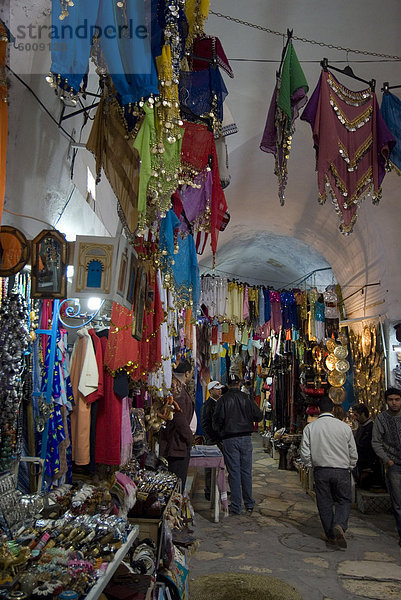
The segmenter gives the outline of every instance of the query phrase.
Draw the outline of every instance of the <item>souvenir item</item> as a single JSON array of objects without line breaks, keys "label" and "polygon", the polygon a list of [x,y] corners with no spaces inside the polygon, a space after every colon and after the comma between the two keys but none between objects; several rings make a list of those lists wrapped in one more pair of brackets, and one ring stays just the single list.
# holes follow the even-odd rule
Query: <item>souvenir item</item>
[{"label": "souvenir item", "polygon": [[326,359],[325,362],[327,368],[331,371],[333,371],[336,367],[336,365],[338,361],[337,357],[333,354],[329,354]]},{"label": "souvenir item", "polygon": [[284,205],[285,197],[285,190],[288,176],[287,163],[291,149],[292,137],[295,131],[295,121],[299,114],[299,110],[307,103],[306,93],[310,90],[290,39],[284,51],[284,57],[277,75],[276,85],[274,90],[260,147],[262,151],[274,154],[275,158],[275,167],[274,172],[278,179],[278,193],[281,205]]},{"label": "souvenir item", "polygon": [[330,353],[334,353],[334,351],[337,345],[335,341],[331,339],[328,339],[326,343],[326,347],[327,349]]},{"label": "souvenir item", "polygon": [[382,370],[380,366],[377,366],[373,368],[372,375],[371,374],[372,381],[377,383],[380,382]]},{"label": "souvenir item", "polygon": [[346,380],[346,376],[345,373],[340,373],[339,371],[335,370],[329,374],[328,378],[328,382],[334,387],[340,387],[344,384]]},{"label": "souvenir item", "polygon": [[118,245],[118,238],[102,237],[77,236],[75,244],[74,265],[74,275],[72,285],[72,295],[75,297],[88,297],[88,294],[106,299],[111,299],[113,295],[113,278],[116,272],[117,251]]},{"label": "souvenir item", "polygon": [[396,143],[390,154],[389,161],[390,166],[400,175],[401,169],[401,102],[399,98],[388,90],[385,89],[385,92],[382,97],[381,112],[383,118],[387,126],[396,140]]},{"label": "souvenir item", "polygon": [[32,283],[31,296],[34,298],[66,298],[66,292],[67,248],[67,242],[64,235],[56,230],[43,230],[32,242]]},{"label": "souvenir item", "polygon": [[382,195],[381,186],[385,173],[386,162],[395,142],[380,113],[374,91],[370,88],[355,92],[342,85],[327,68],[322,70],[319,82],[301,117],[311,125],[317,158],[319,203],[323,204],[329,195],[340,217],[340,231],[344,234],[351,233],[357,218],[357,208],[364,197],[371,194],[373,203],[378,203]]},{"label": "souvenir item", "polygon": [[361,339],[362,347],[362,352],[364,358],[368,357],[371,351],[372,340],[370,327],[366,325],[363,329],[362,334],[362,341]]},{"label": "souvenir item", "polygon": [[339,359],[335,366],[336,370],[341,373],[344,373],[348,371],[350,367],[350,365],[348,361],[344,359],[341,359],[340,361]]},{"label": "souvenir item", "polygon": [[365,372],[362,371],[358,373],[356,377],[357,386],[361,388],[364,388],[366,385],[366,376]]},{"label": "souvenir item", "polygon": [[0,223],[2,218],[4,197],[5,192],[6,170],[7,138],[8,138],[8,110],[7,95],[8,97],[7,83],[5,71],[7,44],[10,40],[9,32],[1,20],[0,21]]},{"label": "souvenir item", "polygon": [[0,277],[5,277],[14,275],[23,269],[29,258],[30,252],[28,242],[24,234],[16,228],[9,226],[0,226]]},{"label": "souvenir item", "polygon": [[339,359],[345,359],[348,355],[348,349],[344,346],[336,346],[336,348],[334,350],[334,355]]},{"label": "souvenir item", "polygon": [[336,406],[337,405],[341,405],[344,401],[346,398],[346,392],[344,388],[342,387],[331,387],[328,393],[330,398]]}]

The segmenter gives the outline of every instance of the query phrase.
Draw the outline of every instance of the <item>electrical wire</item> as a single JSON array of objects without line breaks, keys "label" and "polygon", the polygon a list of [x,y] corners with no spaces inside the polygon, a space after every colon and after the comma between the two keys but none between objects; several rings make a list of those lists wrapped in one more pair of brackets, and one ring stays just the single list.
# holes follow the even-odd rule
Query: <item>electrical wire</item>
[{"label": "electrical wire", "polygon": [[75,140],[71,134],[60,125],[45,105],[29,85],[17,74],[13,70],[10,66],[6,64],[7,70],[11,72],[16,79],[31,93],[42,108],[46,113],[69,140],[75,143]]},{"label": "electrical wire", "polygon": [[[347,53],[351,53],[390,59],[397,61],[401,61],[401,57],[396,55],[391,55],[363,50],[347,48],[333,44],[329,44],[324,42],[313,40],[303,37],[292,35],[292,39],[301,42],[346,52]],[[245,21],[234,17],[210,10],[209,13],[217,17],[222,18],[252,28],[284,38],[288,35],[285,33],[281,32]]]},{"label": "electrical wire", "polygon": [[56,226],[60,220],[64,213],[69,203],[76,188],[75,183],[72,190],[70,193],[66,203],[61,211],[61,212],[55,223],[54,228],[56,228]]},{"label": "electrical wire", "polygon": [[43,223],[53,228],[55,227],[48,222],[33,216],[17,213],[10,210],[4,207],[3,210],[3,211],[16,216],[29,219],[35,220]]}]

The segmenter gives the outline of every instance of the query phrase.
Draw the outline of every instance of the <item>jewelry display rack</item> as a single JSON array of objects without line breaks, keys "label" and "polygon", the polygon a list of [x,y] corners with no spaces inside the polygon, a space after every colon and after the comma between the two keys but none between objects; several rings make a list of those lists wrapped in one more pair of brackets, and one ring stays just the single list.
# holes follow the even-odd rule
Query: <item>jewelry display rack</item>
[{"label": "jewelry display rack", "polygon": [[110,562],[104,575],[99,578],[96,583],[85,597],[85,600],[97,600],[111,579],[118,567],[138,536],[139,532],[139,528],[136,524],[128,536],[126,541],[116,553],[112,562]]}]

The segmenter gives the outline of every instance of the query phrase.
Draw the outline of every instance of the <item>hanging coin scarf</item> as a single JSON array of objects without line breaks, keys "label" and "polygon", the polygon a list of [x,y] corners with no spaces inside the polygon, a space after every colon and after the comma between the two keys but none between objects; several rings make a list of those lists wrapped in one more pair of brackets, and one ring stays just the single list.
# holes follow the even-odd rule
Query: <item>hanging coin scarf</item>
[{"label": "hanging coin scarf", "polygon": [[30,339],[26,324],[28,319],[27,306],[20,294],[13,294],[3,300],[0,312],[0,471],[9,469],[21,450],[21,437],[22,433],[20,412],[22,396],[22,374],[24,370],[24,354],[28,347]]},{"label": "hanging coin scarf", "polygon": [[358,205],[366,197],[371,196],[373,204],[378,204],[382,193],[381,186],[389,153],[395,143],[381,116],[373,88],[355,92],[341,85],[329,71],[323,70],[317,87],[300,118],[309,122],[312,128],[317,156],[319,203],[323,204],[330,196],[340,217],[340,231],[346,235],[352,232],[357,216]]}]

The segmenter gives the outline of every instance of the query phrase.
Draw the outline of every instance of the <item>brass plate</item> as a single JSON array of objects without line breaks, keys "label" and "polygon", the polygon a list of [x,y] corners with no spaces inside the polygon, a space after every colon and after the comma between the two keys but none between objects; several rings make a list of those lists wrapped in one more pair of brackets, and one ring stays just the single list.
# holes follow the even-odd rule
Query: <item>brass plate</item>
[{"label": "brass plate", "polygon": [[356,382],[358,386],[358,387],[363,388],[366,386],[366,376],[365,372],[361,371],[361,372],[357,374],[356,378]]},{"label": "brass plate", "polygon": [[371,341],[372,339],[371,348],[371,353],[374,355],[376,351],[377,340],[376,327],[373,325],[371,328]]},{"label": "brass plate", "polygon": [[362,334],[362,339],[361,343],[362,349],[362,353],[365,358],[368,357],[371,351],[372,344],[372,340],[371,331],[369,326],[365,326],[363,329]]},{"label": "brass plate", "polygon": [[325,363],[327,368],[331,371],[332,371],[336,368],[336,364],[338,361],[338,360],[334,354],[329,354],[326,358]]},{"label": "brass plate", "polygon": [[373,368],[371,377],[373,382],[379,383],[378,382],[380,381],[381,377],[382,370],[381,367],[377,366]]},{"label": "brass plate", "polygon": [[313,347],[312,351],[312,355],[315,360],[319,362],[320,361],[322,357],[322,353],[321,349],[319,345],[317,345]]},{"label": "brass plate", "polygon": [[329,352],[329,353],[333,353],[335,348],[337,347],[337,346],[336,342],[332,339],[328,339],[326,343],[326,347]]},{"label": "brass plate", "polygon": [[328,394],[334,404],[339,405],[343,403],[345,401],[346,397],[346,392],[344,388],[342,387],[331,387],[329,390]]},{"label": "brass plate", "polygon": [[349,370],[350,366],[349,362],[346,360],[338,360],[335,367],[337,371],[338,371],[341,373],[345,373]]},{"label": "brass plate", "polygon": [[344,346],[337,346],[334,350],[334,355],[339,359],[345,359],[348,355],[348,349]]},{"label": "brass plate", "polygon": [[346,379],[346,375],[336,370],[334,370],[329,374],[328,378],[329,384],[335,387],[339,387],[343,385],[345,383]]}]

